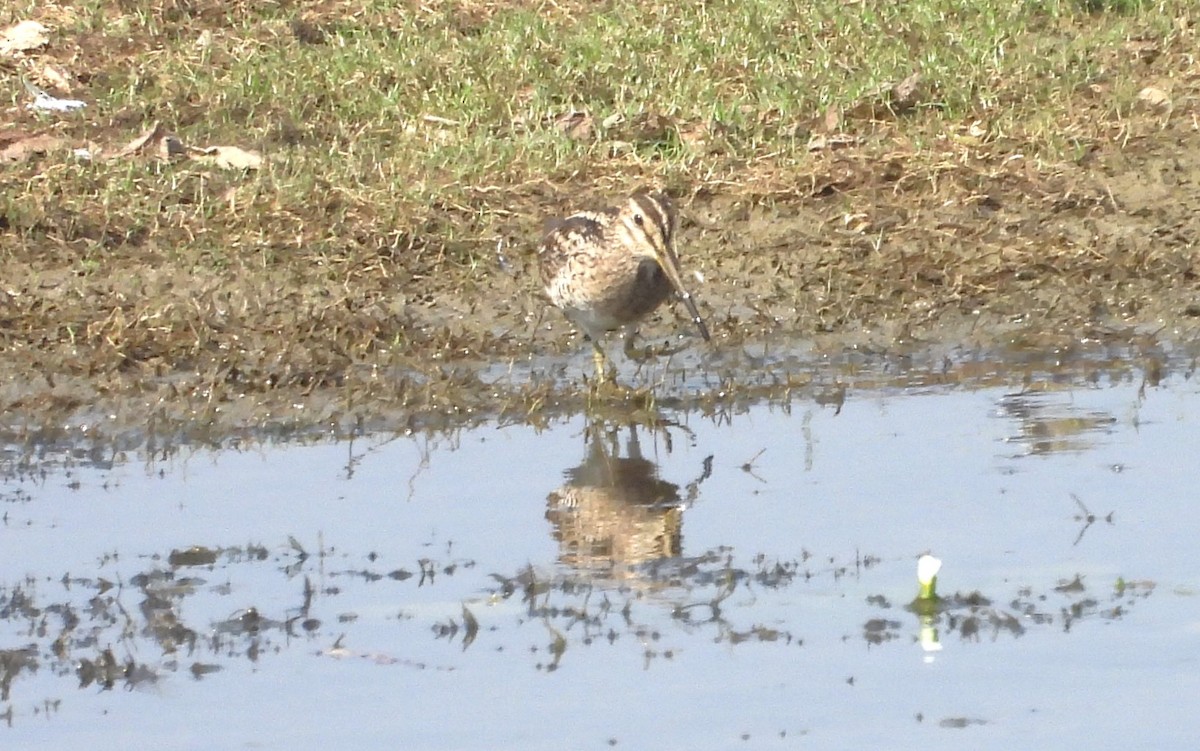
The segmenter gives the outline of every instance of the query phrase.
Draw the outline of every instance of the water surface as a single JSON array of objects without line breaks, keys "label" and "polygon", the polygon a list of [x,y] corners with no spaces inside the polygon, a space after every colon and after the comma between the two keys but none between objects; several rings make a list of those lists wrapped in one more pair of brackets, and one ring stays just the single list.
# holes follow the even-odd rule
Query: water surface
[{"label": "water surface", "polygon": [[[1200,396],[1185,372],[1172,370],[1151,386],[1135,370],[1124,376],[1046,378],[1020,384],[914,382],[899,388],[868,367],[841,401],[807,395],[710,414],[664,412],[654,429],[567,417],[545,427],[491,424],[437,434],[370,433],[351,440],[228,441],[217,447],[8,446],[0,512],[0,708],[12,748],[369,748],[448,749],[909,747],[936,748],[1193,748],[1200,739],[1189,697],[1200,691],[1196,466],[1192,456]],[[928,550],[943,560],[937,613],[914,613],[916,558]]]}]

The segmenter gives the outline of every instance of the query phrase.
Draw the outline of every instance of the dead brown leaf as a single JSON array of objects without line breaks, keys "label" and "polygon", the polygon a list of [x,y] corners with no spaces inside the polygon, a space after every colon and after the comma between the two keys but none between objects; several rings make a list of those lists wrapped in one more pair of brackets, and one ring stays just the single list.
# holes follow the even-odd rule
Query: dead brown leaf
[{"label": "dead brown leaf", "polygon": [[71,81],[69,75],[59,67],[48,63],[42,66],[41,73],[41,78],[48,84],[64,93],[70,94],[72,88]]},{"label": "dead brown leaf", "polygon": [[1161,43],[1157,40],[1129,40],[1124,45],[1124,49],[1128,55],[1147,64],[1152,63],[1161,55],[1162,49]]},{"label": "dead brown leaf", "polygon": [[848,134],[814,134],[809,140],[806,147],[808,151],[813,152],[843,148],[855,145],[861,142],[861,138]]},{"label": "dead brown leaf", "polygon": [[957,132],[951,132],[949,135],[950,140],[955,143],[963,146],[972,147],[978,147],[991,140],[991,135],[988,124],[979,120],[974,120],[964,128],[960,128]]},{"label": "dead brown leaf", "polygon": [[19,52],[23,52],[39,48],[49,43],[46,26],[36,21],[27,20],[19,22],[0,31],[0,55],[12,56]]},{"label": "dead brown leaf", "polygon": [[28,135],[18,133],[0,135],[0,162],[22,162],[36,155],[45,154],[62,143],[62,139],[48,134]]},{"label": "dead brown leaf", "polygon": [[629,140],[636,142],[647,143],[666,141],[674,128],[673,120],[667,116],[657,112],[650,111],[642,113],[634,117],[632,121],[627,127]]},{"label": "dead brown leaf", "polygon": [[826,132],[831,133],[840,130],[842,117],[840,108],[834,104],[826,110],[823,120],[823,125]]},{"label": "dead brown leaf", "polygon": [[595,126],[594,119],[589,113],[581,111],[571,111],[555,118],[553,122],[554,127],[568,138],[575,141],[586,142],[593,140],[595,133]]},{"label": "dead brown leaf", "polygon": [[111,158],[116,158],[128,156],[141,152],[147,148],[147,146],[158,139],[162,138],[165,132],[160,121],[155,121],[151,127],[141,135],[134,139],[124,147],[114,154]]},{"label": "dead brown leaf", "polygon": [[213,147],[201,148],[189,147],[188,152],[195,158],[202,161],[210,161],[218,167],[225,169],[246,170],[255,170],[260,168],[263,162],[263,158],[261,154],[255,151],[242,149],[235,146],[211,146]]},{"label": "dead brown leaf", "polygon": [[710,123],[700,121],[685,123],[678,130],[678,135],[681,142],[690,149],[696,152],[707,153],[713,145],[713,129]]},{"label": "dead brown leaf", "polygon": [[873,91],[864,94],[862,98],[845,112],[847,116],[858,119],[886,119],[912,111],[922,101],[923,93],[920,83],[922,78],[920,72],[914,72],[898,83],[885,83]]},{"label": "dead brown leaf", "polygon": [[418,120],[406,123],[403,127],[403,131],[407,134],[423,137],[427,140],[439,143],[447,143],[454,139],[455,135],[454,128],[461,126],[460,121],[431,114],[422,114]]},{"label": "dead brown leaf", "polygon": [[1163,89],[1153,86],[1146,86],[1138,92],[1137,99],[1145,105],[1153,109],[1167,110],[1171,108],[1172,104],[1169,94]]},{"label": "dead brown leaf", "polygon": [[187,154],[187,148],[175,135],[170,133],[165,129],[160,121],[155,121],[151,128],[140,135],[109,158],[114,159],[138,155],[152,155],[164,160],[168,160]]},{"label": "dead brown leaf", "polygon": [[890,102],[893,110],[898,113],[904,112],[913,108],[919,103],[921,93],[920,89],[921,73],[913,72],[901,82],[893,86],[890,93]]},{"label": "dead brown leaf", "polygon": [[609,129],[621,124],[626,120],[622,112],[614,112],[604,119],[601,124],[604,129]]}]

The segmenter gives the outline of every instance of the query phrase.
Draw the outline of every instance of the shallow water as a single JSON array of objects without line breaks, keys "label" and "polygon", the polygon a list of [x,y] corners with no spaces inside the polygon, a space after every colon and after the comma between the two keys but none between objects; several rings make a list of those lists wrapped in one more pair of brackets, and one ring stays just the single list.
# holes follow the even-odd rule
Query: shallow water
[{"label": "shallow water", "polygon": [[[1088,378],[1084,368],[1030,387],[950,385],[856,388],[827,406],[805,396],[714,416],[668,413],[659,429],[593,424],[578,416],[544,427],[490,425],[430,436],[371,434],[354,439],[173,448],[8,447],[0,537],[0,738],[11,748],[364,748],[449,749],[906,747],[939,748],[1194,748],[1200,736],[1189,697],[1200,691],[1200,546],[1194,451],[1200,392],[1185,374]],[[916,557],[928,550],[943,560],[937,614],[918,615],[906,606],[917,594]]]}]

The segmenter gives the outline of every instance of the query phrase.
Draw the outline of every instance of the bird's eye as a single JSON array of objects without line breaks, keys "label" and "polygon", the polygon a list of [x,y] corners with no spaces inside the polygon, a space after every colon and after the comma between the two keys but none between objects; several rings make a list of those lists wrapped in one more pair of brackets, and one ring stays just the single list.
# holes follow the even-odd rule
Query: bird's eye
[{"label": "bird's eye", "polygon": [[644,217],[640,214],[635,214],[633,218],[635,223],[639,226],[644,226]]}]

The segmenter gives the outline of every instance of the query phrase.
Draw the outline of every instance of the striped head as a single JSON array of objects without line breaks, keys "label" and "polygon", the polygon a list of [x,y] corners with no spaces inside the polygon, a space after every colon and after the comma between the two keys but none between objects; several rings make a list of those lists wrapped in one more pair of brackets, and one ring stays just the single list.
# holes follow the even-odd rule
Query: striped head
[{"label": "striped head", "polygon": [[619,213],[618,223],[629,242],[629,247],[635,255],[655,260],[685,305],[694,323],[705,341],[710,339],[709,333],[690,294],[684,286],[674,242],[678,223],[676,211],[668,196],[664,193],[639,191],[633,195]]}]

